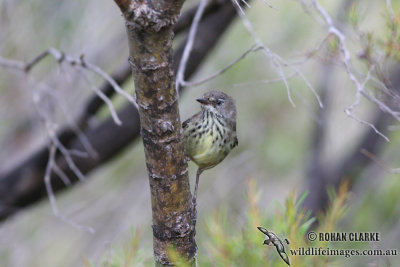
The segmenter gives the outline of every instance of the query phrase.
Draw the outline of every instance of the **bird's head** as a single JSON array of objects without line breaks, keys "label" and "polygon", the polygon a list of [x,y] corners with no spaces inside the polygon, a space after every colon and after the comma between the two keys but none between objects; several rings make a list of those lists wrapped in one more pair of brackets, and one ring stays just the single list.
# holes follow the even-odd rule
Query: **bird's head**
[{"label": "bird's head", "polygon": [[202,98],[196,99],[199,103],[200,102],[203,110],[208,110],[221,116],[236,121],[236,108],[234,99],[228,95],[222,92],[218,91],[209,91],[204,94]]}]

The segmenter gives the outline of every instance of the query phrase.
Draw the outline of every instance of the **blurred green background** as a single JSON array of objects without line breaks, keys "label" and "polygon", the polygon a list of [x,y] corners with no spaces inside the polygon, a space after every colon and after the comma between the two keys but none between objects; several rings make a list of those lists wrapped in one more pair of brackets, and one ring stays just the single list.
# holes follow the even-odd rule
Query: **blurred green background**
[{"label": "blurred green background", "polygon": [[[217,78],[203,85],[187,89],[180,99],[180,111],[182,122],[200,109],[194,99],[211,89],[222,90],[234,97],[238,108],[238,132],[239,146],[220,164],[202,175],[199,188],[197,241],[200,261],[205,266],[246,266],[239,261],[241,253],[259,253],[248,257],[248,263],[259,266],[285,266],[272,247],[262,246],[263,236],[255,227],[256,221],[265,225],[260,225],[283,236],[294,233],[290,226],[300,227],[302,223],[289,220],[287,203],[295,203],[293,192],[298,196],[307,189],[307,168],[314,141],[312,134],[318,123],[319,104],[301,76],[291,77],[294,69],[284,68],[296,108],[290,104],[284,82],[264,82],[279,79],[279,73],[269,57],[259,51],[251,54]],[[139,247],[133,267],[152,263],[151,203],[142,144],[138,139],[110,162],[90,173],[87,180],[55,196],[61,212],[73,222],[96,229],[94,234],[77,229],[55,217],[47,199],[2,222],[0,226],[0,266],[82,266],[86,263],[95,266],[122,266],[127,253],[124,249],[125,244],[137,242]],[[123,19],[114,1],[99,0],[51,1],[4,1],[0,2],[0,57],[27,61],[51,46],[75,57],[84,54],[87,61],[96,64],[109,73],[127,59],[128,52]],[[246,14],[264,45],[288,62],[302,61],[294,67],[299,69],[318,92],[325,82],[323,74],[325,66],[330,65],[329,96],[325,105],[329,112],[326,122],[326,132],[320,159],[326,168],[332,168],[351,151],[369,128],[346,115],[344,109],[354,102],[356,90],[339,61],[330,62],[326,46],[308,60],[304,60],[326,36],[327,29],[312,9],[309,1],[271,1],[272,9],[262,1],[251,2]],[[28,74],[0,67],[0,173],[9,170],[47,141],[47,135],[40,112],[46,112],[51,120],[61,126],[78,115],[84,102],[93,93],[78,69],[64,64],[60,66],[52,59],[46,59]],[[386,171],[373,161],[359,176],[347,197],[346,205],[339,209],[347,212],[332,223],[334,231],[355,232],[380,232],[382,238],[379,247],[399,250],[400,226],[399,176]],[[199,79],[220,69],[238,57],[254,43],[240,19],[236,19],[193,80]],[[372,33],[378,48],[380,38],[384,39],[388,33],[386,1],[352,1],[360,14],[359,32]],[[341,12],[342,1],[325,1],[320,3],[333,17],[336,13],[344,17],[340,27],[347,36],[346,42],[352,55],[355,72],[361,71],[365,74],[368,70],[357,55],[362,49],[362,41],[350,25],[348,12]],[[299,261],[297,266],[390,266],[382,257],[329,257],[320,262],[309,257],[306,263]],[[391,141],[386,143],[378,158],[392,168],[400,165],[398,123],[391,126],[388,136]],[[376,106],[363,98],[354,113],[361,118],[370,121]],[[214,247],[227,247],[226,253],[217,256],[210,254]],[[117,108],[126,102],[120,95],[112,99]],[[101,121],[110,114],[105,107],[95,120]],[[399,256],[387,257],[393,266],[400,264]],[[102,81],[98,76],[87,74],[94,84],[99,85]],[[196,166],[189,162],[192,186]],[[392,1],[394,11],[400,10],[400,2]],[[352,244],[331,244],[340,248],[350,248]],[[123,88],[133,94],[133,82]],[[304,229],[291,239],[301,240]],[[353,245],[371,249],[371,243]],[[187,1],[185,8],[193,6],[197,1]],[[321,225],[329,225],[327,217],[323,217]],[[34,98],[39,98],[39,104],[35,106]],[[301,213],[299,208],[292,212]]]}]

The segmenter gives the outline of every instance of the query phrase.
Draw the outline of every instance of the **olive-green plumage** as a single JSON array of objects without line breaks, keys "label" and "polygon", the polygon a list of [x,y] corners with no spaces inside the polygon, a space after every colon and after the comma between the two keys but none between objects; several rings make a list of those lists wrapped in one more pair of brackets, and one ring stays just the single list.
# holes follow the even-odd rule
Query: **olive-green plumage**
[{"label": "olive-green plumage", "polygon": [[201,103],[201,111],[190,118],[183,123],[184,141],[185,151],[188,157],[197,164],[199,168],[197,172],[195,189],[193,198],[195,204],[199,176],[202,171],[213,167],[222,161],[234,147],[238,146],[238,141],[236,133],[236,109],[234,100],[225,93],[217,91],[211,91],[204,94],[202,98],[196,100]]}]

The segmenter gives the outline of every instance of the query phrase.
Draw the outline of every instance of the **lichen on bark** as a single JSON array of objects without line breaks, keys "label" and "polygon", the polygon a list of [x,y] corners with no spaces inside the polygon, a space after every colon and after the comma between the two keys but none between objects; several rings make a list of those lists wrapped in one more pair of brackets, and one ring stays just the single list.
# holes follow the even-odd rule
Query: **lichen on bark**
[{"label": "lichen on bark", "polygon": [[115,0],[125,17],[129,48],[129,59],[135,84],[135,92],[139,109],[141,125],[141,134],[143,140],[150,186],[153,220],[153,245],[156,264],[167,265],[173,264],[168,256],[168,248],[174,247],[179,253],[190,261],[194,259],[196,253],[195,234],[195,222],[192,217],[192,207],[187,164],[184,153],[178,103],[178,95],[174,88],[174,77],[172,59],[172,46],[173,32],[172,28],[178,17],[183,1],[121,1]]}]

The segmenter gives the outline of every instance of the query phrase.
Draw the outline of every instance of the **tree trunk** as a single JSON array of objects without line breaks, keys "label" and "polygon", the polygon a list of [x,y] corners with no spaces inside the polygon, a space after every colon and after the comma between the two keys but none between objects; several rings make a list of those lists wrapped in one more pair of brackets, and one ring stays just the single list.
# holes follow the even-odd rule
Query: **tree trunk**
[{"label": "tree trunk", "polygon": [[191,261],[193,260],[196,252],[194,220],[192,220],[192,206],[187,164],[184,154],[181,125],[178,106],[178,95],[174,88],[174,76],[172,58],[173,25],[177,21],[183,1],[163,0],[144,1],[138,0],[115,0],[125,18],[129,45],[130,61],[133,75],[141,125],[141,133],[143,141],[150,184],[153,222],[153,245],[156,264],[171,265],[172,263],[168,255],[168,250],[173,247],[184,257]]}]

